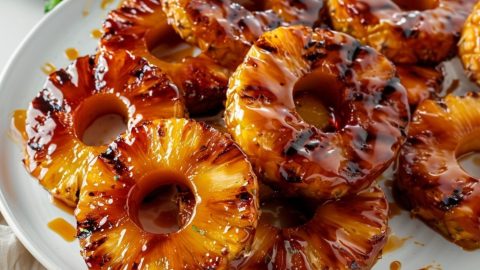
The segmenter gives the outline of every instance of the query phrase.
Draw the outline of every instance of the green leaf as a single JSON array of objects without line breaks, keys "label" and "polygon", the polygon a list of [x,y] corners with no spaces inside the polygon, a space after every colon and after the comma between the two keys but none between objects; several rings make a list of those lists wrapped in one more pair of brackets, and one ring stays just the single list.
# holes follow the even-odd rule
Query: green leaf
[{"label": "green leaf", "polygon": [[47,0],[47,2],[45,4],[44,9],[45,13],[49,12],[50,11],[62,1],[63,0]]},{"label": "green leaf", "polygon": [[192,225],[192,229],[196,232],[203,236],[205,236],[206,232],[206,231],[201,229],[194,225]]}]

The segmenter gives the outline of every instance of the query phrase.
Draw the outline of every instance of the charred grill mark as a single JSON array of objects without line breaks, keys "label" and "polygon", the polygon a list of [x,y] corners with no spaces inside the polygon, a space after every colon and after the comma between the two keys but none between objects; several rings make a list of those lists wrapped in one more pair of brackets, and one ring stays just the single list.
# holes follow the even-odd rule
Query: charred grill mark
[{"label": "charred grill mark", "polygon": [[63,110],[61,103],[58,99],[54,97],[53,93],[48,89],[43,89],[35,99],[32,103],[33,103],[34,107],[38,109],[43,112],[59,112]]},{"label": "charred grill mark", "polygon": [[463,194],[461,189],[458,188],[454,190],[452,194],[448,196],[443,198],[440,205],[441,209],[442,209],[445,211],[451,210],[453,208],[459,205],[463,200],[464,195]]},{"label": "charred grill mark", "polygon": [[313,150],[321,144],[318,140],[311,140],[311,137],[315,134],[315,130],[312,128],[301,131],[301,132],[298,133],[295,139],[289,143],[289,145],[284,151],[284,155],[288,156],[292,156],[298,154],[302,152],[304,153]]},{"label": "charred grill mark", "polygon": [[128,169],[124,163],[120,160],[119,153],[117,149],[117,144],[113,144],[109,146],[109,147],[106,151],[101,154],[100,153],[100,158],[105,162],[108,164],[112,165],[117,175],[124,175],[128,170]]},{"label": "charred grill mark", "polygon": [[68,82],[70,82],[72,78],[71,79],[71,75],[66,72],[65,70],[61,69],[54,73],[53,76],[54,77],[56,82],[63,86],[64,85]]},{"label": "charred grill mark", "polygon": [[247,99],[253,102],[254,101],[258,101],[265,104],[269,104],[275,101],[277,98],[272,92],[271,90],[263,86],[259,85],[246,85],[244,89],[240,94],[241,99]]}]

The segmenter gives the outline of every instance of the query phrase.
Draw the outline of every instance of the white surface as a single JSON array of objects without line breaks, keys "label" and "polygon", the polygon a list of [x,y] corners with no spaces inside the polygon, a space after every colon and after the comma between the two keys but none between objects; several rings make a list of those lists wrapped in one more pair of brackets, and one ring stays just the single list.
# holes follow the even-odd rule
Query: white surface
[{"label": "white surface", "polygon": [[[41,88],[45,77],[39,68],[46,62],[51,62],[60,67],[65,66],[68,62],[63,53],[66,48],[75,47],[83,54],[93,52],[97,41],[91,38],[89,34],[92,29],[99,28],[105,12],[100,9],[99,0],[93,4],[90,15],[86,18],[81,15],[86,0],[69,0],[46,18],[22,46],[0,82],[0,134],[7,139],[11,111],[20,108],[26,108],[27,104]],[[26,173],[20,161],[22,157],[20,148],[9,139],[0,140],[0,200],[2,211],[27,248],[49,269],[86,269],[80,256],[78,243],[67,243],[47,228],[47,223],[54,218],[63,217],[73,224],[73,218],[50,204],[47,193]],[[413,220],[404,212],[391,221],[392,232],[399,237],[413,237],[406,242],[404,247],[383,256],[374,269],[379,270],[389,269],[390,263],[395,260],[401,261],[403,270],[417,269],[427,266],[439,266],[443,269],[479,270],[480,261],[480,251],[467,252],[450,243],[417,220]],[[425,245],[415,244],[415,240]],[[462,70],[456,70],[461,74]]]},{"label": "white surface", "polygon": [[[42,1],[33,0],[2,0],[0,3],[0,10],[3,14],[0,17],[0,37],[2,37],[0,45],[0,71],[4,69],[5,65],[18,45],[27,34],[43,15]],[[30,254],[17,239],[10,227],[5,224],[3,218],[0,218],[0,259],[0,269],[14,269],[19,270],[28,269],[32,270],[39,269],[44,269],[40,263],[34,258]]]},{"label": "white surface", "polygon": [[[106,15],[106,11],[100,9],[100,0],[93,1],[90,11],[90,15],[86,17],[82,16],[85,6],[91,0],[68,0],[47,16],[23,44],[10,64],[8,70],[4,71],[0,85],[0,133],[3,138],[0,142],[0,199],[4,216],[26,248],[48,269],[87,269],[79,253],[80,249],[77,242],[67,243],[47,227],[47,223],[55,218],[62,217],[74,225],[74,218],[55,207],[50,203],[48,194],[26,172],[22,167],[21,161],[22,157],[20,147],[13,142],[8,135],[10,119],[13,110],[27,107],[28,103],[41,89],[46,76],[41,71],[41,67],[49,61],[58,67],[65,67],[69,62],[66,58],[64,52],[66,48],[74,47],[78,49],[81,54],[94,53],[98,41],[89,36],[92,30],[101,27],[101,23]],[[7,44],[9,50],[17,47],[24,34],[17,32],[16,28],[28,30],[43,13],[43,0],[31,0],[35,5],[28,6],[30,1],[24,0],[0,0],[0,8],[2,19],[0,27],[4,31],[8,31],[1,40],[0,45],[3,50],[3,43]],[[26,264],[15,268],[0,264],[0,269],[33,269]],[[26,14],[14,13],[18,5]],[[1,59],[3,64],[9,56],[5,55]],[[29,23],[32,18],[31,24],[27,25],[27,16]],[[13,254],[5,252],[5,256]],[[2,256],[0,262],[6,257]]]}]

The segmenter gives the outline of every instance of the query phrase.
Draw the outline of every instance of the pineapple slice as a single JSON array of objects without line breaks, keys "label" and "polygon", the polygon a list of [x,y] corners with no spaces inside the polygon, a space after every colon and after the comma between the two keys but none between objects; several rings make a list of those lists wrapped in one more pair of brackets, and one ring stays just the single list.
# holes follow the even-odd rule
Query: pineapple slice
[{"label": "pineapple slice", "polygon": [[[404,134],[410,117],[405,90],[396,77],[396,70],[391,62],[369,47],[363,46],[356,40],[345,34],[324,29],[313,30],[303,26],[280,27],[263,35],[251,49],[231,79],[227,97],[225,119],[229,132],[248,155],[263,180],[270,185],[281,188],[285,194],[304,196],[315,199],[336,199],[349,194],[355,194],[371,185],[380,174],[391,164],[404,140]],[[300,91],[306,91],[317,96],[332,113],[328,127],[320,129],[302,119],[296,110],[293,96]]]},{"label": "pineapple slice", "polygon": [[395,190],[399,199],[407,207],[411,209],[413,214],[423,220],[446,237],[464,248],[471,249],[480,247],[480,205],[477,201],[480,197],[480,189],[479,180],[467,174],[457,162],[457,158],[471,151],[480,149],[480,144],[478,138],[480,134],[480,99],[476,93],[471,93],[464,97],[447,96],[444,100],[437,101],[429,100],[425,101],[419,106],[411,124],[407,141],[403,147],[399,159],[398,174],[395,184]]},{"label": "pineapple slice", "polygon": [[328,0],[328,6],[334,29],[347,33],[357,38],[367,45],[371,46],[396,63],[406,64],[423,63],[438,63],[454,55],[460,31],[470,11],[477,0],[422,0],[418,1],[394,0]]},{"label": "pineapple slice", "polygon": [[[256,39],[265,32],[286,24],[293,25],[300,24],[310,26],[318,25],[325,20],[325,8],[323,0],[304,0],[300,2],[285,0],[276,0],[256,1],[254,5],[249,5],[250,1],[212,0],[161,0],[168,16],[173,22],[173,27],[187,41],[198,46],[204,52],[225,66],[233,68],[240,64],[248,50]],[[251,11],[246,8],[250,8],[256,11]]]},{"label": "pineapple slice", "polygon": [[478,2],[473,9],[471,14],[468,18],[464,25],[462,32],[461,37],[459,44],[459,54],[465,68],[468,72],[470,77],[478,84],[480,85],[480,20],[480,2]]},{"label": "pineapple slice", "polygon": [[185,115],[182,97],[164,73],[147,63],[144,59],[133,57],[126,53],[113,54],[101,52],[95,56],[79,58],[65,70],[56,71],[50,75],[43,89],[31,103],[27,112],[25,154],[24,163],[28,172],[37,179],[53,196],[71,206],[75,206],[78,199],[79,189],[93,158],[105,150],[107,146],[88,146],[81,141],[83,132],[97,117],[111,113],[117,113],[123,116],[129,128],[141,121],[159,118],[181,117]]},{"label": "pineapple slice", "polygon": [[318,207],[313,218],[305,224],[298,227],[280,229],[271,225],[261,216],[250,255],[235,262],[233,269],[282,269],[370,269],[376,261],[387,239],[388,225],[388,203],[381,188],[375,187],[339,201],[330,202]]},{"label": "pineapple slice", "polygon": [[[246,157],[231,139],[206,125],[183,119],[158,120],[137,126],[132,133],[112,143],[107,151],[100,155],[83,186],[76,213],[78,234],[86,263],[92,269],[226,269],[230,261],[240,256],[252,241],[258,217],[257,179]],[[192,191],[193,196],[180,199],[180,213],[178,218],[183,226],[178,231],[164,234],[151,233],[143,229],[138,220],[138,203],[147,192],[156,186],[172,183],[172,174],[177,175],[174,183],[186,186]],[[156,178],[147,177],[156,173]]]},{"label": "pineapple slice", "polygon": [[167,59],[160,59],[154,54],[155,46],[161,45],[161,53],[174,50],[176,43],[181,43],[172,28],[168,23],[166,16],[163,12],[159,1],[149,0],[127,0],[117,9],[111,12],[104,24],[105,33],[101,40],[101,47],[114,52],[118,50],[125,50],[135,55],[146,59],[153,65],[157,66],[167,73],[184,94],[185,102],[190,114],[194,115],[214,113],[222,108],[228,81],[231,71],[217,64],[205,55],[193,56],[193,48],[178,52],[174,58],[180,58],[175,61]]}]

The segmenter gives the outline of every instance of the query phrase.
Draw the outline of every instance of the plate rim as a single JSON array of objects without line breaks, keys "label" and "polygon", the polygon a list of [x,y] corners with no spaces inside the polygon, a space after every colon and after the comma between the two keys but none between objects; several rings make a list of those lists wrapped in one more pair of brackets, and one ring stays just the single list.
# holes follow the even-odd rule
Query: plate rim
[{"label": "plate rim", "polygon": [[[72,0],[64,0],[53,10],[43,16],[28,33],[22,40],[9,58],[4,68],[0,74],[0,96],[5,92],[5,82],[13,67],[17,58],[24,52],[26,47],[37,34],[39,29],[52,20],[53,20],[72,3]],[[60,269],[60,267],[53,262],[48,256],[44,256],[32,243],[27,236],[24,230],[17,225],[18,222],[14,215],[11,211],[7,201],[4,195],[4,190],[0,189],[0,211],[9,227],[10,227],[15,235],[22,244],[41,265],[47,269]]]}]

